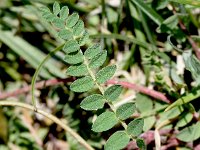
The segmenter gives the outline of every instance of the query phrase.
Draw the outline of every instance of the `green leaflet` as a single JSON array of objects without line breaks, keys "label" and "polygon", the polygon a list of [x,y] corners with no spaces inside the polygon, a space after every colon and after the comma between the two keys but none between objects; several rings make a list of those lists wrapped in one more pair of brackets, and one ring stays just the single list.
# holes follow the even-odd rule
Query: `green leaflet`
[{"label": "green leaflet", "polygon": [[191,142],[198,139],[200,136],[200,122],[196,122],[198,123],[194,124],[191,126],[185,128],[178,133],[176,137],[180,140],[186,142]]},{"label": "green leaflet", "polygon": [[78,51],[77,52],[69,53],[71,54],[66,54],[64,58],[64,61],[70,64],[77,64],[83,62],[83,56],[82,52]]},{"label": "green leaflet", "polygon": [[113,112],[107,111],[103,113],[97,117],[97,118],[92,126],[92,130],[96,132],[101,132],[106,131],[110,129],[116,124],[117,124],[118,120]]},{"label": "green leaflet", "polygon": [[44,17],[47,21],[52,22],[55,18],[56,20],[56,16],[54,14],[50,13],[46,13],[44,14],[43,15],[43,19]]},{"label": "green leaflet", "polygon": [[128,103],[121,105],[116,111],[116,115],[119,119],[124,120],[130,117],[134,112],[136,108],[135,104],[133,103]]},{"label": "green leaflet", "polygon": [[69,28],[73,27],[77,22],[79,18],[79,17],[78,13],[74,13],[68,17],[66,21],[66,26]]},{"label": "green leaflet", "polygon": [[164,20],[160,26],[156,29],[158,32],[166,33],[168,30],[172,30],[176,28],[178,23],[178,17],[175,13],[175,15],[173,15]]},{"label": "green leaflet", "polygon": [[72,38],[73,36],[72,32],[71,31],[67,29],[62,29],[64,30],[60,30],[58,34],[59,37],[65,40],[68,40]]},{"label": "green leaflet", "polygon": [[107,66],[101,69],[96,75],[96,81],[101,84],[102,83],[104,83],[108,80],[114,75],[117,68],[116,65],[111,65],[113,66]]},{"label": "green leaflet", "polygon": [[137,138],[139,139],[136,139],[137,146],[141,149],[139,150],[146,150],[147,149],[145,143],[143,139]]},{"label": "green leaflet", "polygon": [[78,36],[82,34],[80,33],[83,33],[84,29],[84,22],[82,20],[78,20],[78,21],[74,27],[73,28],[73,34],[74,36]]},{"label": "green leaflet", "polygon": [[80,64],[82,65],[77,65],[71,66],[67,69],[66,73],[68,74],[66,75],[75,76],[83,76],[87,74],[88,72],[87,73],[87,68],[85,64]]},{"label": "green leaflet", "polygon": [[150,97],[147,96],[142,94],[137,94],[136,99],[136,105],[138,110],[143,114],[147,112],[148,112],[148,113],[152,111],[153,107],[153,103]]},{"label": "green leaflet", "polygon": [[43,13],[48,12],[50,13],[51,12],[49,8],[45,6],[41,6],[43,7],[40,7],[40,11]]},{"label": "green leaflet", "polygon": [[91,59],[99,53],[100,53],[101,49],[101,48],[100,44],[95,44],[86,49],[85,53],[84,51],[84,56],[88,58],[89,59]]},{"label": "green leaflet", "polygon": [[104,97],[102,95],[98,94],[95,94],[91,95],[87,97],[84,99],[83,100],[80,105],[80,107],[86,110],[95,110],[103,108],[105,101]]},{"label": "green leaflet", "polygon": [[190,123],[192,121],[193,117],[193,113],[192,112],[189,112],[181,114],[179,119],[176,125],[176,127],[183,127]]},{"label": "green leaflet", "polygon": [[79,45],[82,46],[84,45],[88,42],[89,38],[89,34],[86,29],[83,34],[78,41]]},{"label": "green leaflet", "polygon": [[109,102],[113,102],[113,101],[117,100],[117,99],[121,93],[123,89],[121,85],[114,85],[106,89],[105,93],[104,91],[104,96]]},{"label": "green leaflet", "polygon": [[83,77],[74,81],[70,86],[70,89],[75,92],[85,92],[91,89],[92,87],[93,89],[94,83],[91,77],[87,76],[85,77]]},{"label": "green leaflet", "polygon": [[56,0],[53,5],[53,13],[56,15],[58,15],[60,11],[60,6],[58,2]]},{"label": "green leaflet", "polygon": [[65,22],[61,19],[57,17],[53,19],[52,24],[56,27],[60,29],[63,29],[65,26]]},{"label": "green leaflet", "polygon": [[67,19],[67,18],[69,14],[69,10],[67,6],[63,6],[60,11],[60,18],[63,20]]},{"label": "green leaflet", "polygon": [[141,134],[143,129],[144,124],[144,120],[141,118],[137,119],[136,119],[130,122],[127,127],[127,132],[128,134],[136,137],[137,136]]},{"label": "green leaflet", "polygon": [[91,60],[89,64],[89,67],[93,69],[97,68],[101,66],[102,66],[106,59],[107,55],[107,51],[105,50],[104,50],[98,54],[93,58]]},{"label": "green leaflet", "polygon": [[186,69],[190,71],[192,75],[192,76],[197,83],[200,84],[200,69],[199,65],[200,67],[200,62],[196,57],[195,55],[192,55],[191,51],[187,52],[184,52],[183,55],[182,54],[184,60]]},{"label": "green leaflet", "polygon": [[[154,116],[150,116],[148,117],[144,117],[144,122],[143,131],[147,131],[151,129],[154,125],[156,121],[156,117]],[[148,115],[150,113],[149,111]]]},{"label": "green leaflet", "polygon": [[80,48],[80,47],[77,41],[72,39],[72,40],[67,41],[64,46],[63,49],[64,52],[66,53],[70,53],[78,51]]},{"label": "green leaflet", "polygon": [[105,150],[119,150],[125,148],[128,143],[129,143],[130,139],[129,135],[126,135],[128,134],[124,131],[118,131],[116,132],[110,136],[105,145]]}]

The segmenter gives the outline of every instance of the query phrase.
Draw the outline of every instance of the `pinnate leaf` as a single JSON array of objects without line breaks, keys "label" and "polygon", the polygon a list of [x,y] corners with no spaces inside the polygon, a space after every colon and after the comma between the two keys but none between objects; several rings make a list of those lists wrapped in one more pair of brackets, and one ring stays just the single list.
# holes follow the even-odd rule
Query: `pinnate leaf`
[{"label": "pinnate leaf", "polygon": [[88,58],[89,59],[91,59],[99,53],[100,53],[101,49],[101,48],[100,44],[95,44],[86,49],[85,54],[84,52],[84,56]]},{"label": "pinnate leaf", "polygon": [[135,104],[133,103],[128,103],[121,105],[116,111],[116,115],[119,119],[124,120],[130,117],[134,112],[136,108]]},{"label": "pinnate leaf", "polygon": [[142,132],[144,124],[144,120],[141,118],[137,118],[139,119],[136,119],[130,122],[127,127],[127,132],[129,135],[136,136],[140,135]]},{"label": "pinnate leaf", "polygon": [[102,95],[98,94],[95,94],[91,95],[87,97],[81,102],[80,107],[86,110],[95,110],[103,108],[105,101],[104,97]]},{"label": "pinnate leaf", "polygon": [[80,46],[82,46],[86,44],[89,39],[89,34],[87,30],[85,30],[83,34],[79,40],[78,42]]},{"label": "pinnate leaf", "polygon": [[60,11],[60,18],[63,20],[67,19],[67,18],[69,14],[69,10],[67,6],[63,6]]},{"label": "pinnate leaf", "polygon": [[97,117],[97,118],[92,126],[92,130],[96,132],[101,132],[106,131],[110,129],[116,124],[117,124],[118,120],[113,112],[107,111],[103,113]]},{"label": "pinnate leaf", "polygon": [[117,99],[121,93],[123,89],[121,85],[114,85],[106,89],[105,93],[104,91],[104,96],[109,102],[113,102],[113,101],[117,100]]},{"label": "pinnate leaf", "polygon": [[71,31],[67,29],[62,29],[64,30],[60,30],[58,34],[58,36],[65,40],[68,40],[72,38],[73,36],[72,32]]},{"label": "pinnate leaf", "polygon": [[73,27],[77,22],[79,18],[79,17],[78,13],[74,13],[68,17],[66,21],[66,26],[69,28]]},{"label": "pinnate leaf", "polygon": [[71,66],[67,69],[66,73],[68,74],[66,75],[75,76],[83,76],[87,74],[87,68],[85,64],[80,64],[82,65],[77,65]]},{"label": "pinnate leaf", "polygon": [[89,64],[89,67],[93,69],[96,68],[100,67],[101,66],[102,66],[106,59],[107,55],[107,52],[108,51],[104,50],[98,54],[93,58],[91,60]]},{"label": "pinnate leaf", "polygon": [[56,15],[58,15],[60,11],[60,6],[58,2],[56,0],[53,5],[53,13]]},{"label": "pinnate leaf", "polygon": [[119,150],[124,148],[129,143],[130,139],[130,138],[125,131],[118,131],[116,132],[110,136],[105,145],[105,150]]},{"label": "pinnate leaf", "polygon": [[78,51],[76,52],[75,52],[68,54],[65,55],[64,60],[65,61],[70,64],[77,64],[83,62],[83,56],[82,52]]},{"label": "pinnate leaf", "polygon": [[80,48],[80,47],[77,41],[72,39],[72,40],[67,41],[64,46],[63,49],[64,52],[69,53],[75,52],[79,50]]},{"label": "pinnate leaf", "polygon": [[82,34],[80,33],[83,33],[84,29],[84,22],[82,20],[78,20],[78,21],[74,27],[73,28],[73,32],[74,36],[78,36]]},{"label": "pinnate leaf", "polygon": [[140,138],[139,138],[137,139],[136,140],[137,145],[140,149],[141,150],[146,150],[146,146],[144,140]]},{"label": "pinnate leaf", "polygon": [[91,89],[92,87],[93,89],[94,83],[91,77],[87,76],[86,76],[84,77],[83,77],[79,79],[78,79],[75,81],[70,85],[70,89],[75,92],[85,92]]},{"label": "pinnate leaf", "polygon": [[116,65],[110,65],[112,66],[107,66],[101,69],[96,75],[96,81],[101,84],[102,83],[104,83],[108,80],[114,75],[117,68]]}]

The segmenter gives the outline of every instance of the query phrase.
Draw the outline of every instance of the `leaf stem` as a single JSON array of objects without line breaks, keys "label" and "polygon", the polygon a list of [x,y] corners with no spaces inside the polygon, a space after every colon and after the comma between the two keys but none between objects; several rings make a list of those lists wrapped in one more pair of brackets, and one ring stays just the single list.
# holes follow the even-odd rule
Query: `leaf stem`
[{"label": "leaf stem", "polygon": [[35,112],[37,110],[35,97],[34,96],[35,89],[35,85],[37,77],[39,74],[41,69],[47,60],[48,61],[57,51],[61,50],[64,45],[65,44],[63,44],[59,46],[50,52],[42,61],[39,65],[34,74],[32,79],[31,86],[32,103],[34,107]]},{"label": "leaf stem", "polygon": [[[36,113],[40,114],[51,120],[60,126],[72,136],[82,145],[88,150],[94,150],[87,142],[68,126],[64,123],[58,118],[55,116],[44,111],[40,109],[37,109]],[[4,100],[0,101],[0,106],[16,106],[24,108],[35,111],[35,107],[28,104],[23,103],[19,102],[17,102],[9,100]]]}]

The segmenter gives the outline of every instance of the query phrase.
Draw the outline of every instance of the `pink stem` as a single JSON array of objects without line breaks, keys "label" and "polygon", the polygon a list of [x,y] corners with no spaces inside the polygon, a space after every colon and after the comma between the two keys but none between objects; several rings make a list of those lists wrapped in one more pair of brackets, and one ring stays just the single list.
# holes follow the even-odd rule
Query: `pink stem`
[{"label": "pink stem", "polygon": [[[107,81],[107,84],[119,84],[126,88],[132,89],[141,93],[145,94],[154,98],[162,101],[168,103],[170,103],[170,101],[163,93],[153,90],[149,89],[145,87],[134,84],[127,82],[114,80],[111,80]],[[68,78],[66,79],[51,79],[44,81],[37,82],[35,86],[36,89],[43,89],[41,88],[51,86],[55,85],[59,85],[60,84],[74,81],[74,79],[72,78]],[[1,93],[0,95],[0,99],[4,99],[10,97],[29,92],[31,90],[31,86],[26,86],[22,88],[14,91],[13,92],[9,92]]]}]

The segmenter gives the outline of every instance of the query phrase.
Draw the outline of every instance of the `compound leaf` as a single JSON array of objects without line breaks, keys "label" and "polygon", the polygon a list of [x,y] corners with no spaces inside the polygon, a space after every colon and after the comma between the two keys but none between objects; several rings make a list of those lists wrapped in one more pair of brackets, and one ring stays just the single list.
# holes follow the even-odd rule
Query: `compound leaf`
[{"label": "compound leaf", "polygon": [[83,33],[84,29],[84,22],[82,20],[78,20],[78,21],[74,27],[73,28],[73,32],[74,36],[78,36],[82,34],[80,33]]},{"label": "compound leaf", "polygon": [[110,129],[116,124],[117,124],[118,120],[115,115],[114,112],[107,111],[103,113],[97,117],[97,118],[92,126],[92,130],[96,132],[101,132],[106,131]]},{"label": "compound leaf", "polygon": [[53,13],[56,15],[58,15],[60,11],[60,6],[58,2],[56,0],[53,5]]},{"label": "compound leaf", "polygon": [[116,132],[110,136],[105,145],[105,150],[120,150],[124,148],[129,143],[130,139],[130,138],[125,131],[118,131]]},{"label": "compound leaf", "polygon": [[68,54],[65,55],[64,60],[65,61],[70,64],[77,64],[83,62],[83,56],[82,52],[78,51],[76,52],[75,52]]},{"label": "compound leaf", "polygon": [[63,49],[64,52],[69,53],[75,52],[79,50],[80,48],[80,47],[77,41],[72,39],[72,40],[67,41],[64,46]]},{"label": "compound leaf", "polygon": [[63,6],[60,11],[60,18],[63,20],[67,19],[67,18],[69,14],[69,10],[67,6]]},{"label": "compound leaf", "polygon": [[114,85],[106,89],[105,93],[104,91],[104,96],[109,102],[113,102],[113,101],[117,100],[117,99],[121,93],[123,89],[121,85]]},{"label": "compound leaf", "polygon": [[93,58],[91,60],[89,64],[89,67],[93,69],[97,68],[101,66],[102,66],[106,59],[107,55],[107,51],[105,50],[104,50],[98,54]]},{"label": "compound leaf", "polygon": [[84,77],[83,77],[79,79],[78,79],[75,81],[70,85],[70,89],[75,92],[85,92],[91,89],[92,87],[93,89],[94,83],[91,77],[87,76],[86,76]]},{"label": "compound leaf", "polygon": [[133,103],[128,103],[121,105],[116,111],[116,115],[119,119],[124,120],[130,117],[134,112],[136,108],[135,104]]},{"label": "compound leaf", "polygon": [[87,68],[85,64],[80,64],[82,65],[77,65],[71,66],[67,69],[66,73],[68,74],[66,75],[75,76],[83,76],[87,74]]},{"label": "compound leaf", "polygon": [[68,17],[66,21],[66,26],[69,28],[73,27],[77,22],[79,18],[79,17],[78,13],[74,13]]},{"label": "compound leaf", "polygon": [[55,17],[52,22],[53,25],[58,28],[63,29],[65,26],[65,24],[63,20],[57,17]]},{"label": "compound leaf", "polygon": [[65,40],[68,40],[72,38],[73,36],[72,32],[71,31],[67,29],[62,29],[64,30],[60,30],[58,34],[58,36]]},{"label": "compound leaf", "polygon": [[101,49],[101,48],[100,44],[95,44],[86,49],[85,53],[84,51],[84,56],[88,58],[89,59],[91,59],[99,53],[100,53]]},{"label": "compound leaf", "polygon": [[98,94],[94,94],[92,95],[91,95],[87,97],[81,102],[80,107],[86,110],[96,110],[102,108],[103,108],[105,101],[104,97],[102,95]]},{"label": "compound leaf", "polygon": [[144,124],[144,120],[141,118],[137,118],[139,119],[136,119],[130,122],[127,127],[127,132],[129,135],[136,136],[140,135],[142,132]]},{"label": "compound leaf", "polygon": [[102,83],[104,83],[108,80],[114,75],[117,68],[116,65],[110,65],[112,66],[107,66],[101,69],[96,75],[96,81],[101,84]]}]

